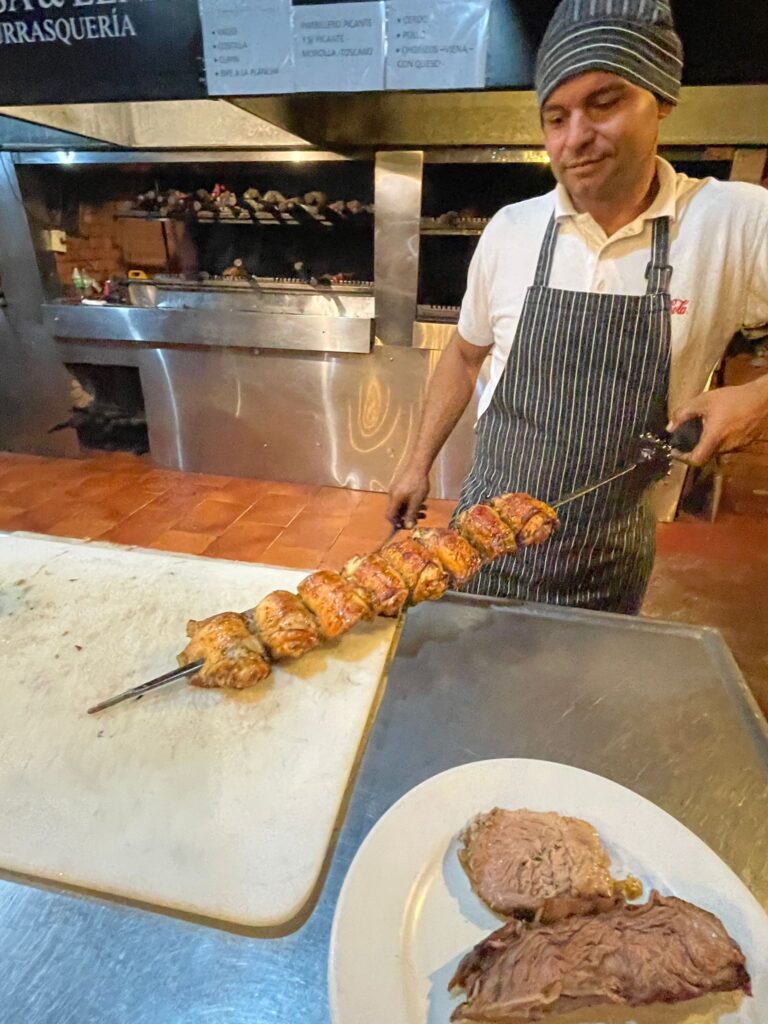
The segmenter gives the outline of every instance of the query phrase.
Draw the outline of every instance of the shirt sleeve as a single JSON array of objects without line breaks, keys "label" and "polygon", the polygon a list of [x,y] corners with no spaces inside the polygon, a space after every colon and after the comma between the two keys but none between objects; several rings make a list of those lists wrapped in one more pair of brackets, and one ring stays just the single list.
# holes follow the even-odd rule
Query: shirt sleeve
[{"label": "shirt sleeve", "polygon": [[494,340],[490,314],[489,298],[485,262],[485,246],[486,234],[482,234],[469,266],[466,291],[462,302],[458,325],[459,334],[468,342],[479,347],[486,347],[492,345]]},{"label": "shirt sleeve", "polygon": [[742,331],[748,337],[758,338],[768,334],[768,215],[763,221],[763,230],[758,233],[758,241],[754,265],[750,279],[747,294],[743,319]]}]

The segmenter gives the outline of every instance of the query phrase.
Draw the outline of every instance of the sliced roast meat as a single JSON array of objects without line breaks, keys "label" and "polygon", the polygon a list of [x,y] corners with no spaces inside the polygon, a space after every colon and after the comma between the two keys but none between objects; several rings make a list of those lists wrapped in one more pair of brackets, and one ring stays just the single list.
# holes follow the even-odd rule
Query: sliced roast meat
[{"label": "sliced roast meat", "polygon": [[619,902],[620,883],[615,882],[610,873],[610,860],[595,829],[585,821],[551,812],[495,809],[472,820],[460,837],[459,856],[474,890],[490,909],[501,915],[550,920],[573,913],[591,913],[608,908]]},{"label": "sliced roast meat", "polygon": [[617,1004],[636,1007],[659,1003],[677,1003],[715,992],[741,991],[750,995],[750,980],[743,953],[716,916],[682,900],[653,892],[645,905],[623,905],[607,913],[591,917],[570,917],[548,925],[511,922],[489,936],[462,960],[448,988],[464,989],[468,998],[454,1011],[451,1020],[460,1024],[525,1024],[577,1009]]}]

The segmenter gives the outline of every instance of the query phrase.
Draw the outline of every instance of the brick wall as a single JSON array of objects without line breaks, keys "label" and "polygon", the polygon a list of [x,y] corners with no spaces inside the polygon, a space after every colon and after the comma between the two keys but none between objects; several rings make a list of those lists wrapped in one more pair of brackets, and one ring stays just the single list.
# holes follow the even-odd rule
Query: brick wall
[{"label": "brick wall", "polygon": [[78,221],[78,235],[68,234],[67,252],[55,255],[57,268],[62,286],[66,290],[72,290],[72,271],[77,267],[82,271],[86,270],[101,282],[111,276],[126,273],[122,249],[117,240],[115,226],[121,222],[113,220],[117,207],[117,203],[105,203],[97,207],[81,204]]},{"label": "brick wall", "polygon": [[[122,202],[108,201],[98,205],[80,204],[77,234],[68,234],[66,253],[55,255],[57,269],[64,293],[73,293],[72,275],[75,268],[88,272],[100,283],[113,276],[125,276],[130,269],[139,269],[151,274],[168,270],[161,223],[127,219],[115,219],[115,214],[124,206]],[[183,223],[166,223],[166,227],[172,272],[180,269],[181,254],[190,247],[186,243],[186,232]]]}]

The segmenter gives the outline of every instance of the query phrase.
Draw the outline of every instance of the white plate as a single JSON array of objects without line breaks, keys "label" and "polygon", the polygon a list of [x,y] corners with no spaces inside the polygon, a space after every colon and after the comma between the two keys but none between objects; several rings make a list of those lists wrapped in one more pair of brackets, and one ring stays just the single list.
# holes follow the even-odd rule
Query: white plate
[{"label": "white plate", "polygon": [[432,777],[406,794],[382,817],[361,846],[346,876],[334,919],[329,962],[329,992],[333,1024],[447,1024],[452,1010],[462,1000],[450,997],[446,987],[462,955],[501,923],[474,895],[456,855],[456,836],[472,816],[496,806],[558,812],[586,819],[596,827],[611,856],[613,874],[631,873],[641,878],[646,888],[681,897],[716,914],[745,952],[755,995],[740,1002],[732,993],[667,1008],[572,1013],[557,1020],[599,1024],[620,1021],[659,1024],[764,1024],[768,1019],[768,917],[743,883],[702,841],[666,812],[628,789],[599,776],[566,765],[526,759],[500,759],[466,764]]}]

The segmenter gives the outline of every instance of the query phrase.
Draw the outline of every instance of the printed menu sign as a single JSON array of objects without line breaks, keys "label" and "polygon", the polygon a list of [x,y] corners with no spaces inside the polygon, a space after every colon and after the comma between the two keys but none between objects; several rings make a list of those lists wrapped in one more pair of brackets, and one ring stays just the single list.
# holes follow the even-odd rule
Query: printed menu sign
[{"label": "printed menu sign", "polygon": [[294,92],[294,83],[290,0],[200,0],[206,78],[209,95],[249,95]]},{"label": "printed menu sign", "polygon": [[200,22],[197,0],[174,0],[172,7],[164,0],[0,0],[0,105],[192,98],[205,97],[202,72]]},{"label": "printed menu sign", "polygon": [[400,0],[387,0],[387,29],[386,88],[391,90],[408,89],[438,90],[445,89],[482,88],[485,83],[485,76],[490,0]]},{"label": "printed menu sign", "polygon": [[385,6],[383,1],[363,0],[359,2],[330,3],[295,6],[293,10],[293,24],[295,75],[296,92],[342,91],[346,92],[380,90],[384,89],[384,58]]}]

